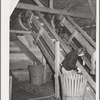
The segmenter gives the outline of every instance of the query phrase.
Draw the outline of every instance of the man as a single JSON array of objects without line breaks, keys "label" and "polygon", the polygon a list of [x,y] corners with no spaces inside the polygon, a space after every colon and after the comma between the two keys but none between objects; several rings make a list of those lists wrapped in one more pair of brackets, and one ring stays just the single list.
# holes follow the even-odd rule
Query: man
[{"label": "man", "polygon": [[85,49],[87,48],[82,48],[84,47],[77,49],[79,50],[74,50],[70,52],[66,55],[65,59],[62,63],[62,73],[69,73],[69,74],[73,72],[74,71],[78,71],[78,66],[77,68],[76,63],[78,59],[78,58],[84,56],[87,50]]}]

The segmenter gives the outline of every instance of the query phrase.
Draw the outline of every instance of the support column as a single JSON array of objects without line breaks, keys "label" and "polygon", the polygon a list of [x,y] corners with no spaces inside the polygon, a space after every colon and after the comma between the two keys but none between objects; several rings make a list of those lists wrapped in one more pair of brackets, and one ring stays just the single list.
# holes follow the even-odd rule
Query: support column
[{"label": "support column", "polygon": [[49,0],[49,7],[52,8],[53,8],[53,0]]},{"label": "support column", "polygon": [[60,42],[58,41],[56,41],[55,44],[55,97],[57,98],[61,97],[59,95],[59,76],[58,78],[59,74],[59,69],[60,65],[59,67],[60,59],[60,47],[59,46]]}]

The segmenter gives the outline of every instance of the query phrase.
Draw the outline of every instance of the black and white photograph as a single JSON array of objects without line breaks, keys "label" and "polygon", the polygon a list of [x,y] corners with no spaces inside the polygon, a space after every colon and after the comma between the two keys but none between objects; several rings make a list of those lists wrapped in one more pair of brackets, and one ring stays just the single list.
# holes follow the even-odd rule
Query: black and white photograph
[{"label": "black and white photograph", "polygon": [[[5,52],[3,59],[5,59],[4,63],[9,64],[5,68],[6,71],[1,75],[7,74],[8,85],[6,87],[4,84],[4,88],[8,87],[8,100],[99,100],[97,96],[99,83],[98,75],[99,71],[99,56],[99,47],[98,42],[99,44],[98,17],[97,11],[98,9],[98,4],[99,0],[10,0],[9,5],[9,10],[7,20],[8,18],[8,33],[5,32],[5,34],[8,34],[8,39],[2,41],[8,41],[8,48],[4,45],[8,55],[8,60]],[[6,78],[1,78],[1,81]],[[5,62],[7,58],[7,63]],[[5,28],[2,29],[6,30]],[[5,13],[7,12],[2,12]]]}]

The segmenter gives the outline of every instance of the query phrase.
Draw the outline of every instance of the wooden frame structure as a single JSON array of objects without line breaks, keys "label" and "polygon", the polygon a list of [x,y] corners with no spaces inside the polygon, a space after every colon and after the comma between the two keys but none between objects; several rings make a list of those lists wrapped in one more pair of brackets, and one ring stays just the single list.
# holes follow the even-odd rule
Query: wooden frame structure
[{"label": "wooden frame structure", "polygon": [[74,12],[76,13],[73,12],[67,12],[66,10],[62,10],[54,9],[55,8],[51,9],[46,7],[41,7],[34,5],[21,3],[17,3],[19,4],[16,6],[16,8],[29,10],[38,11],[47,13],[56,14],[66,15],[76,17],[87,18],[92,19],[93,18],[92,15],[85,14],[81,13],[82,14],[78,13]]},{"label": "wooden frame structure", "polygon": [[[62,50],[63,50],[64,54],[60,52],[61,57],[59,58],[61,59],[60,64],[63,61],[65,54],[69,53],[71,50],[71,48],[76,49],[78,48],[77,42],[76,44],[73,40],[74,37],[83,47],[84,43],[90,56],[95,49],[95,43],[78,25],[74,22],[72,18],[68,17],[66,19],[63,15],[78,17],[85,18],[90,18],[88,19],[94,18],[90,15],[88,15],[76,13],[67,12],[66,10],[58,10],[53,8],[53,2],[54,1],[50,0],[50,8],[46,8],[39,0],[34,0],[39,6],[27,4],[21,3],[20,3],[15,7],[17,8],[36,11],[36,12],[41,20],[42,20],[45,25],[50,32],[52,36],[53,36],[55,40],[60,41],[60,45]],[[48,34],[48,32],[41,26],[39,22],[35,17],[34,14],[31,21],[35,26],[38,31],[38,33],[37,33],[34,31],[24,31],[14,30],[10,30],[11,36],[13,36],[15,40],[13,40],[20,48],[20,49],[25,51],[27,49],[29,52],[25,52],[26,55],[33,61],[35,61],[41,64],[41,62],[36,58],[34,54],[33,55],[30,51],[16,35],[22,35],[29,34],[34,38],[35,42],[39,47],[44,56],[48,61],[54,71],[55,71],[55,67],[54,69],[55,64],[54,59],[55,61],[55,54],[54,43],[51,38]],[[44,12],[52,14],[60,14],[59,18],[60,20],[69,31],[70,31],[71,35],[69,37],[67,33],[65,34],[66,38],[65,38],[69,45],[65,45],[67,44],[61,39],[50,25],[42,15],[40,12]],[[81,69],[84,76],[87,77],[88,82],[93,89],[95,91],[96,91],[95,87],[95,83],[80,63],[78,60],[77,64],[80,68]],[[81,58],[86,62],[86,64],[90,69],[90,62],[87,57],[83,57],[85,58]],[[13,35],[11,34],[13,33]]]}]

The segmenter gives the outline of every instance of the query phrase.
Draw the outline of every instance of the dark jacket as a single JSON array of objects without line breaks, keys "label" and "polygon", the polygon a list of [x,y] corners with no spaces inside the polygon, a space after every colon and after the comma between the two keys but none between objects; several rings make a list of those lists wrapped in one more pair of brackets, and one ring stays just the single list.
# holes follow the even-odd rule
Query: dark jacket
[{"label": "dark jacket", "polygon": [[67,70],[73,70],[71,69],[76,70],[77,70],[77,68],[76,63],[78,59],[78,55],[77,55],[76,51],[72,51],[70,52],[66,55],[65,59],[62,63],[62,67],[63,67]]}]

